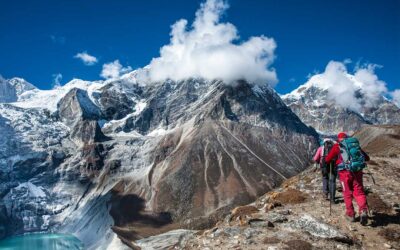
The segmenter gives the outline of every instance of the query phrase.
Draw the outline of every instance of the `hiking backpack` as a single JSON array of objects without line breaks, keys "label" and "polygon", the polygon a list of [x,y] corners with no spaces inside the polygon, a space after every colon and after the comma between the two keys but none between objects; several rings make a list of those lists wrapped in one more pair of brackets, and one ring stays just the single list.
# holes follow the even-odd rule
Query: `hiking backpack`
[{"label": "hiking backpack", "polygon": [[349,137],[342,140],[339,145],[340,145],[340,150],[344,165],[345,169],[347,169],[353,172],[359,171],[366,167],[364,154],[362,152],[358,139],[353,137]]},{"label": "hiking backpack", "polygon": [[326,156],[328,155],[334,144],[335,143],[331,140],[328,140],[324,142],[323,147],[323,152],[322,163],[321,167],[324,168],[328,169],[328,165],[325,160]]}]

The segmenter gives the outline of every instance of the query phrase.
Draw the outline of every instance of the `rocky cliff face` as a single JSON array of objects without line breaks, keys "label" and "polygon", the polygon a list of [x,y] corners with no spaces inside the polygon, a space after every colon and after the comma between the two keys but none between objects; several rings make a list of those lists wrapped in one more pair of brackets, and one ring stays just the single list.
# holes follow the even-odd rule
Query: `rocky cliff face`
[{"label": "rocky cliff face", "polygon": [[[24,99],[12,104],[1,104],[0,115],[0,128],[5,138],[0,144],[1,211],[0,222],[3,236],[24,232],[53,230],[74,233],[89,247],[106,246],[116,240],[111,228],[128,244],[132,238],[139,238],[178,227],[197,228],[209,226],[235,205],[248,203],[305,168],[316,141],[316,132],[302,123],[271,88],[251,85],[245,82],[238,82],[235,86],[227,85],[220,81],[209,81],[194,79],[178,82],[169,81],[157,83],[139,84],[133,77],[93,84],[76,80],[61,88],[50,91],[31,90],[26,92]],[[49,96],[58,100],[57,105],[50,101],[46,101]],[[132,200],[141,205],[132,207]],[[15,222],[11,227],[9,221]]]},{"label": "rocky cliff face", "polygon": [[[335,134],[340,131],[344,131],[353,132],[359,129],[364,125],[373,124],[400,124],[400,108],[392,102],[381,95],[373,105],[367,104],[368,97],[362,95],[360,91],[358,92],[357,99],[361,105],[359,109],[346,107],[341,106],[338,102],[330,98],[328,90],[321,85],[323,78],[319,75],[315,75],[309,81],[290,93],[282,96],[284,101],[299,117],[305,124],[313,127],[321,133],[330,134]],[[352,79],[350,75],[349,79]]]}]

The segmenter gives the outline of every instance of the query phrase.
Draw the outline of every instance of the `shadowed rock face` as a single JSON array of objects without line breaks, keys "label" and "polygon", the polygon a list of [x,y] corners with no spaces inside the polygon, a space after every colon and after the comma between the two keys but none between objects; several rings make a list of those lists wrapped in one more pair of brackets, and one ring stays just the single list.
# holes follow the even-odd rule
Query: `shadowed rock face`
[{"label": "shadowed rock face", "polygon": [[100,111],[98,107],[91,101],[86,91],[78,88],[74,88],[69,92],[59,101],[58,105],[58,109],[59,115],[61,119],[65,124],[69,126],[73,126],[77,122],[81,120],[96,120],[100,118]]},{"label": "shadowed rock face", "polygon": [[58,111],[61,121],[71,128],[71,138],[75,139],[84,143],[91,143],[102,140],[106,139],[99,126],[97,120],[101,119],[101,112],[99,108],[91,101],[86,91],[78,88],[74,88],[69,92],[61,99],[57,105],[58,107]]},{"label": "shadowed rock face", "polygon": [[103,87],[101,92],[99,96],[99,102],[105,119],[110,120],[116,119],[120,119],[124,117],[130,113],[134,111],[133,108],[135,106],[135,102],[125,93],[117,88],[116,83],[110,84]]}]

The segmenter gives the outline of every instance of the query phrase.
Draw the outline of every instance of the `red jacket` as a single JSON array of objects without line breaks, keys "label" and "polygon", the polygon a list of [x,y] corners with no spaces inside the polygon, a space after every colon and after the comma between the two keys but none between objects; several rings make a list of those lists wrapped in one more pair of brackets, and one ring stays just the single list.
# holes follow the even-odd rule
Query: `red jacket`
[{"label": "red jacket", "polygon": [[329,164],[332,160],[336,159],[335,165],[337,166],[343,162],[343,158],[342,160],[339,144],[340,143],[335,143],[332,148],[328,154],[325,159],[325,162]]},{"label": "red jacket", "polygon": [[[326,157],[325,160],[328,164],[333,160],[336,159],[335,166],[339,166],[343,161],[341,154],[339,143],[335,143],[334,145]],[[369,161],[370,159],[368,155],[362,150],[361,151],[364,155],[366,161]]]}]

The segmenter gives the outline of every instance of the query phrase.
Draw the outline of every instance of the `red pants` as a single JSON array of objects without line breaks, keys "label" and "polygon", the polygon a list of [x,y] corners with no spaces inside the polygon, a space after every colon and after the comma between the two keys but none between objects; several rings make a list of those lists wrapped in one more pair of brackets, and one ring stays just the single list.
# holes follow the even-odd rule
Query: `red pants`
[{"label": "red pants", "polygon": [[358,205],[359,209],[359,213],[368,209],[367,206],[366,196],[364,192],[363,183],[363,171],[351,172],[347,170],[342,170],[338,172],[339,178],[343,188],[343,195],[346,208],[346,215],[353,217],[355,213],[352,201],[353,196]]}]

